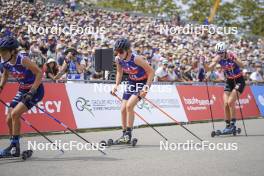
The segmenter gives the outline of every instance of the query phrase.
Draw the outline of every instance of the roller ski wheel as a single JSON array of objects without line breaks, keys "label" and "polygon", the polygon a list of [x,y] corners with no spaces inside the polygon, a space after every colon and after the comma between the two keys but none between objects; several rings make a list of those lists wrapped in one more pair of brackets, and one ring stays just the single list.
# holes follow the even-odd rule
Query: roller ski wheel
[{"label": "roller ski wheel", "polygon": [[105,147],[106,145],[107,147],[107,144],[105,140],[102,140],[100,143],[100,145]]},{"label": "roller ski wheel", "polygon": [[29,157],[30,159],[33,153],[33,151],[31,150],[27,150],[23,151],[21,155],[23,160],[25,161],[25,159],[26,161]]},{"label": "roller ski wheel", "polygon": [[238,128],[237,131],[238,134],[242,133],[241,132],[241,128]]},{"label": "roller ski wheel", "polygon": [[109,146],[113,145],[114,143],[113,139],[108,139],[107,144]]},{"label": "roller ski wheel", "polygon": [[211,137],[215,137],[216,136],[216,132],[214,131],[211,132]]},{"label": "roller ski wheel", "polygon": [[235,128],[233,131],[233,136],[236,136],[237,134],[237,130]]},{"label": "roller ski wheel", "polygon": [[138,141],[138,139],[137,138],[133,138],[131,144],[134,148],[135,147]]}]

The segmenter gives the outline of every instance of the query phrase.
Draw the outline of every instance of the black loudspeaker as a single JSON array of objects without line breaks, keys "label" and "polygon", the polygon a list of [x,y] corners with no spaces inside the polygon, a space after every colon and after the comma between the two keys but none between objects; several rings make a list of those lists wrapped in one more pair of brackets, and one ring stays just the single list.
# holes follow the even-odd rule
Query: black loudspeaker
[{"label": "black loudspeaker", "polygon": [[99,72],[103,70],[105,70],[112,71],[113,69],[113,60],[114,58],[113,53],[113,49],[111,48],[107,49],[97,49],[95,52],[95,69],[98,73]]},{"label": "black loudspeaker", "polygon": [[112,71],[113,69],[113,59],[114,61],[113,49],[111,48],[109,49],[102,49],[102,70]]},{"label": "black loudspeaker", "polygon": [[95,49],[95,71],[97,72],[101,72],[102,70],[102,64],[101,53],[101,49],[97,49],[96,51]]}]

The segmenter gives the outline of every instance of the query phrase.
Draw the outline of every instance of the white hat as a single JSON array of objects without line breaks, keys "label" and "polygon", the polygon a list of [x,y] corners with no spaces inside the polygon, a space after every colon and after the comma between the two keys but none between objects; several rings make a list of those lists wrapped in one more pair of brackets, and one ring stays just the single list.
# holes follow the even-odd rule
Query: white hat
[{"label": "white hat", "polygon": [[52,62],[56,62],[55,59],[51,58],[49,60],[48,58],[47,64],[51,63]]}]

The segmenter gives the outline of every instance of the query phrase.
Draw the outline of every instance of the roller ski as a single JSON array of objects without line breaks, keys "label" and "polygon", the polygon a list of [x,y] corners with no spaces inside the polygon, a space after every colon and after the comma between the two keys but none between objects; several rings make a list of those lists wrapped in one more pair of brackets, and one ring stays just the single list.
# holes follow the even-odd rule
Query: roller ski
[{"label": "roller ski", "polygon": [[24,160],[26,160],[32,156],[33,151],[31,150],[26,150],[21,153],[20,150],[19,136],[14,136],[10,138],[11,144],[5,149],[0,151],[0,159],[5,158],[20,158]]},{"label": "roller ski", "polygon": [[123,135],[121,137],[114,141],[113,139],[108,139],[106,143],[106,141],[101,141],[101,144],[105,146],[120,145],[132,145],[133,147],[136,146],[138,139],[136,138],[132,138],[132,136],[131,131],[123,131]]},{"label": "roller ski", "polygon": [[0,159],[9,158],[20,158],[24,160],[26,160],[32,156],[33,151],[31,150],[26,150],[21,153],[20,152],[20,148],[19,143],[11,143],[10,146],[5,149],[0,151]]},{"label": "roller ski", "polygon": [[235,124],[235,120],[233,120],[230,126],[230,124],[227,124],[226,128],[222,131],[220,130],[212,131],[211,133],[211,137],[219,136],[224,135],[230,135],[232,134],[233,136],[237,136],[236,135],[241,133],[241,128],[237,128]]},{"label": "roller ski", "polygon": [[5,153],[5,150],[1,151],[0,152],[0,161],[1,159],[12,158],[16,158],[21,159],[25,161],[26,160],[32,156],[33,152],[32,150],[27,150],[23,151],[20,155],[13,155],[9,153]]}]

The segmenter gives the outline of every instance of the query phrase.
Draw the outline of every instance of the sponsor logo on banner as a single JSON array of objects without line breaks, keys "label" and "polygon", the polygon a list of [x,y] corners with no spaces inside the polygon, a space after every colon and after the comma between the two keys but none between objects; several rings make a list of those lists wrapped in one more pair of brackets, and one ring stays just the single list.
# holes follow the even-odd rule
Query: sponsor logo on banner
[{"label": "sponsor logo on banner", "polygon": [[99,111],[106,110],[104,111],[119,110],[120,108],[120,103],[114,100],[110,100],[92,99],[87,98],[89,97],[84,98],[82,97],[78,97],[75,104],[76,104],[76,108],[80,111],[88,111],[94,118],[95,116],[93,112],[98,111]]},{"label": "sponsor logo on banner", "polygon": [[86,98],[80,97],[76,100],[75,106],[76,104],[76,108],[80,111],[84,111],[85,110],[89,112],[90,112],[90,113],[94,118],[94,115],[92,111],[94,110],[92,109],[90,101],[85,99]]},{"label": "sponsor logo on banner", "polygon": [[[44,83],[45,94],[43,100],[37,103],[38,107],[42,109],[64,123],[71,128],[76,129],[76,124],[73,115],[72,111],[64,84]],[[23,114],[23,118],[24,117],[35,126],[38,130],[43,131],[61,131],[66,129],[53,120],[49,118],[46,114],[34,106],[27,112]],[[5,87],[4,92],[0,96],[1,99],[9,105],[16,94],[18,88],[17,84],[13,83],[8,83]],[[0,134],[8,134],[8,130],[7,126],[5,122],[5,118],[8,112],[8,108],[1,104],[0,109]],[[26,125],[22,121],[22,127],[21,129],[22,133],[31,132],[36,132],[32,128]]]},{"label": "sponsor logo on banner", "polygon": [[[87,128],[108,127],[121,126],[121,111],[120,113],[121,104],[119,100],[115,97],[109,94],[109,91],[102,91],[98,93],[99,90],[94,89],[99,86],[96,84],[66,84],[66,88],[68,93],[69,93],[69,97],[78,129],[79,128]],[[170,90],[170,93],[166,92],[158,93],[154,91],[150,91],[147,96],[155,103],[167,112],[174,116],[176,120],[186,122],[187,120],[186,116],[177,91],[174,85],[159,85],[159,88],[162,89]],[[173,121],[168,118],[156,108],[152,106],[142,99],[136,106],[135,111],[144,117],[147,122],[152,123],[168,123]],[[100,84],[100,90],[105,90],[112,86],[112,84],[106,84],[104,85]],[[135,126],[145,124],[143,121],[136,117],[135,118]],[[153,85],[151,89],[156,90],[157,85]],[[118,91],[117,94],[121,98],[122,92]]]},{"label": "sponsor logo on banner", "polygon": [[[61,111],[61,109],[62,101],[44,101],[46,102],[40,101],[41,102],[37,103],[37,106],[42,109],[51,114],[54,113],[60,113]],[[29,110],[27,111],[29,112],[24,113],[24,115],[27,114],[35,114],[35,115],[39,114],[43,114],[45,112],[43,112],[34,106],[35,107],[33,107]],[[8,107],[5,107],[5,115],[9,114],[8,113]],[[11,104],[9,102],[5,102],[9,105]]]},{"label": "sponsor logo on banner", "polygon": [[[159,92],[151,91],[147,94],[147,98],[152,102],[155,104],[164,111],[172,116],[176,121],[181,122],[187,122],[188,120],[184,111],[184,109],[179,95],[175,85],[152,85],[151,89],[155,90],[156,89],[169,90],[169,92]],[[145,117],[148,122],[153,123],[175,123],[170,119],[163,113],[155,107],[151,105],[151,104],[144,101],[144,100],[145,99],[141,100],[136,108],[136,112],[138,112],[144,117]],[[164,86],[164,88],[160,88],[160,86]]]},{"label": "sponsor logo on banner", "polygon": [[[224,106],[223,98],[224,88],[221,86],[208,86],[209,92],[210,102],[208,99],[207,89],[206,86],[193,86],[181,85],[176,87],[177,88],[187,115],[189,121],[200,120],[211,120],[210,104],[211,105],[212,115],[214,119],[224,119]],[[236,117],[241,118],[240,108],[241,106],[243,116],[246,117],[255,117],[259,115],[257,108],[254,102],[254,99],[252,93],[248,87],[246,87],[243,93],[240,97],[238,102],[236,100]],[[239,108],[239,101],[241,103]]]},{"label": "sponsor logo on banner", "polygon": [[[66,88],[69,95],[70,102],[74,115],[77,124],[77,128],[87,128],[108,127],[119,126],[121,125],[120,108],[121,105],[119,101],[109,93],[111,91],[102,91],[101,93],[95,92],[95,87],[98,84],[81,84],[75,83],[77,84],[66,84]],[[104,90],[105,89],[101,84],[101,88]],[[108,84],[107,87],[111,87]]]},{"label": "sponsor logo on banner", "polygon": [[[245,118],[256,117],[260,116],[260,113],[256,104],[256,102],[253,94],[249,86],[246,86],[244,91],[243,91],[242,95],[239,96],[239,102],[237,101],[236,102],[236,117],[240,119],[241,119],[241,114],[240,109],[241,106],[242,114]],[[240,102],[240,106],[239,108],[239,103]]]},{"label": "sponsor logo on banner", "polygon": [[183,97],[184,103],[187,105],[186,108],[191,111],[204,110],[206,110],[209,105],[209,102],[211,106],[213,106],[216,100],[216,98],[213,94],[212,97],[210,100],[210,101],[207,99],[198,99],[194,97],[190,98],[187,98]]},{"label": "sponsor logo on banner", "polygon": [[212,119],[211,118],[210,106],[211,106],[213,119],[214,118],[222,118],[224,117],[223,106],[223,102],[222,98],[223,94],[223,89],[222,87],[214,86],[215,87],[210,86],[208,87],[209,91],[209,95],[210,101],[208,99],[207,89],[206,86],[199,86],[179,85],[181,86],[177,86],[178,91],[180,96],[186,113],[189,121],[202,120]]}]

